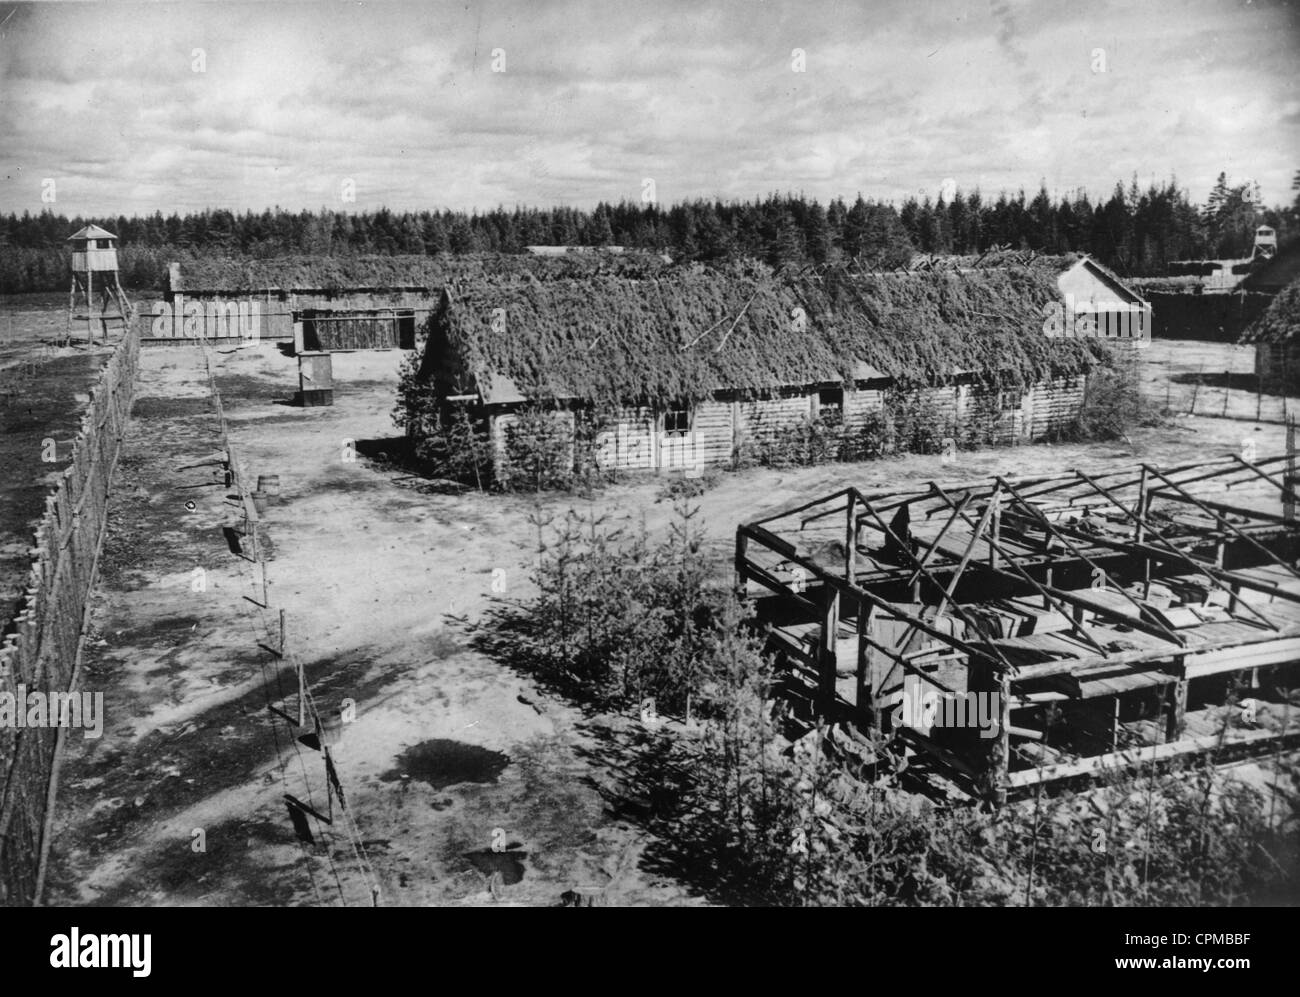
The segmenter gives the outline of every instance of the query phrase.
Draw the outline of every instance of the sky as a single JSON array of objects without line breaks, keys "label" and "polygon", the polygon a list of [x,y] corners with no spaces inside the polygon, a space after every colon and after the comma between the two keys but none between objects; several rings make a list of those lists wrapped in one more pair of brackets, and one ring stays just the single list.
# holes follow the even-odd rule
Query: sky
[{"label": "sky", "polygon": [[1300,1],[1264,0],[1032,0],[833,0],[624,3],[614,0],[467,3],[307,2],[0,4],[0,210],[106,216],[203,209],[487,209],[500,205],[590,207],[602,200],[750,199],[783,192],[893,200],[950,189],[1075,191],[1108,196],[1116,180],[1162,181],[1172,176],[1202,202],[1218,174],[1259,183],[1266,204],[1289,203],[1300,160]]}]

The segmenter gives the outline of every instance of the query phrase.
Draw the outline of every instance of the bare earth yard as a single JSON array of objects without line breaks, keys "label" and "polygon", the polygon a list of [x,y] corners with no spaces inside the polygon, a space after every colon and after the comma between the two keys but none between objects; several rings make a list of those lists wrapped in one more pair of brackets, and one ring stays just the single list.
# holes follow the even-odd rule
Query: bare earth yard
[{"label": "bare earth yard", "polygon": [[[265,516],[270,609],[262,609],[251,562],[231,552],[238,509],[209,462],[219,443],[201,352],[195,347],[145,349],[133,424],[123,452],[83,673],[84,689],[105,692],[106,723],[101,740],[70,736],[61,774],[47,904],[370,904],[370,881],[339,822],[312,847],[299,844],[283,800],[285,793],[325,811],[326,781],[321,753],[293,740],[292,728],[267,705],[296,713],[295,682],[259,644],[276,646],[279,608],[286,612],[289,647],[304,661],[323,715],[355,705],[355,718],[330,729],[341,780],[384,904],[512,903],[553,906],[570,887],[601,888],[610,904],[700,904],[670,876],[641,867],[645,838],[611,806],[606,788],[617,773],[600,763],[602,740],[619,721],[592,717],[464,646],[445,614],[481,615],[503,581],[507,598],[527,594],[535,535],[526,518],[538,503],[530,497],[437,494],[401,472],[351,455],[350,445],[389,438],[400,353],[334,354],[336,404],[326,409],[293,407],[297,363],[267,343],[215,355],[232,438],[252,474],[278,474],[283,492]],[[851,481],[862,487],[1153,462],[1168,466],[1237,450],[1251,436],[1262,456],[1282,450],[1280,423],[1195,417],[1131,434],[1131,444],[1021,447],[959,454],[956,464],[920,457],[792,471],[757,470],[728,474],[698,502],[721,571],[728,566],[736,524]],[[540,505],[555,514],[576,503],[657,532],[666,528],[672,504],[656,500],[662,479],[612,486],[592,501],[546,496]],[[1146,353],[1147,375],[1160,402],[1167,373],[1188,374],[1189,346],[1209,353],[1202,370],[1249,372],[1250,355],[1231,347],[1159,342]],[[1230,377],[1221,389],[1202,387],[1197,407],[1227,391],[1231,414],[1253,417],[1256,397]],[[502,873],[495,898],[487,887],[492,870]]]}]

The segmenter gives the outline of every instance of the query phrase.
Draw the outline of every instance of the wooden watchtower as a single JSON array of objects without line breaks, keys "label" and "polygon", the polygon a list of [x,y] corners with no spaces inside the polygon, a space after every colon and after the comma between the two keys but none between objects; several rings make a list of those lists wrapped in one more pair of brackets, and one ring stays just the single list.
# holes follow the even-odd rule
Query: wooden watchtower
[{"label": "wooden watchtower", "polygon": [[[87,342],[94,342],[94,321],[99,321],[106,342],[108,337],[108,322],[121,321],[125,330],[130,318],[130,305],[121,287],[118,274],[117,236],[92,223],[73,234],[67,241],[72,244],[71,273],[72,278],[65,341],[70,343],[74,321],[86,321]],[[93,305],[97,282],[101,297],[99,315],[94,314]],[[84,301],[84,314],[77,314],[79,290]],[[111,303],[116,309],[116,313],[108,311]]]}]

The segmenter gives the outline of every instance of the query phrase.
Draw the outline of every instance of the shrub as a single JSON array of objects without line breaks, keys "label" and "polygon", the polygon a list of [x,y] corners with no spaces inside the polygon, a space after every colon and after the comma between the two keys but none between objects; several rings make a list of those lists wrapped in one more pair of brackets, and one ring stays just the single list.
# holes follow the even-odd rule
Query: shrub
[{"label": "shrub", "polygon": [[415,442],[414,455],[434,476],[473,485],[482,491],[491,480],[492,470],[491,446],[487,427],[483,420],[475,418],[466,403],[455,403],[438,415],[436,422]]},{"label": "shrub", "polygon": [[656,496],[656,502],[667,500],[675,501],[696,498],[717,485],[721,479],[722,473],[717,467],[708,467],[699,477],[691,477],[684,475],[674,475],[668,478],[659,489]]},{"label": "shrub", "polygon": [[1078,442],[1124,439],[1136,428],[1160,425],[1163,420],[1159,407],[1142,393],[1136,368],[1099,370],[1092,372],[1086,380],[1083,402],[1078,415],[1061,430],[1054,434],[1058,439]]},{"label": "shrub", "polygon": [[505,489],[540,491],[554,489],[567,489],[572,482],[574,473],[574,431],[572,414],[557,406],[530,402],[518,410],[513,421],[507,425],[504,434],[503,456],[496,483]]},{"label": "shrub", "polygon": [[495,603],[482,624],[470,627],[472,643],[551,683],[584,702],[608,708],[627,708],[652,695],[659,711],[689,714],[697,691],[708,675],[703,649],[716,629],[714,618],[727,593],[713,585],[701,548],[702,535],[694,521],[699,511],[678,500],[668,538],[652,545],[644,528],[630,535],[606,527],[603,517],[569,511],[559,524],[532,517],[539,538],[533,578],[538,594],[528,601]]},{"label": "shrub", "polygon": [[1124,773],[1085,793],[1043,794],[990,814],[973,806],[937,807],[902,790],[896,774],[855,775],[830,731],[818,727],[792,744],[782,733],[769,664],[738,629],[714,654],[716,684],[704,736],[643,748],[630,766],[629,787],[654,782],[663,788],[647,821],[658,838],[646,858],[722,902],[743,904],[857,906],[1009,905],[1168,906],[1243,905],[1294,900],[1300,885],[1294,800],[1271,818],[1263,794],[1207,762],[1194,770],[1162,774]]}]

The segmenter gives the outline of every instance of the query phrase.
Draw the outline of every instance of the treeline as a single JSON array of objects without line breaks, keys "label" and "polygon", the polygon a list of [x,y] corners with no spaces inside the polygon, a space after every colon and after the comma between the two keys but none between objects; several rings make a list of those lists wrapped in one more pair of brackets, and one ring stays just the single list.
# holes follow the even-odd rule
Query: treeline
[{"label": "treeline", "polygon": [[1088,252],[1125,275],[1163,276],[1172,261],[1200,258],[1237,258],[1249,255],[1256,225],[1271,224],[1283,240],[1300,230],[1300,195],[1290,207],[1263,208],[1256,185],[1230,183],[1222,173],[1204,205],[1196,205],[1174,179],[1141,190],[1136,181],[1117,185],[1108,199],[1095,201],[1082,191],[1055,198],[1043,186],[1030,198],[1023,191],[987,199],[978,191],[956,191],[946,198],[908,198],[900,207],[861,198],[821,203],[800,195],[773,195],[761,200],[733,202],[698,200],[666,206],[633,202],[599,203],[594,209],[501,207],[482,213],[443,211],[395,212],[385,208],[369,212],[268,210],[238,214],[222,209],[168,216],[71,218],[51,213],[0,216],[0,293],[61,290],[67,285],[67,235],[92,221],[120,236],[123,283],[138,289],[161,289],[168,261],[194,256],[274,257],[292,254],[329,255],[518,252],[528,245],[617,245],[669,253],[676,259],[760,258],[770,263],[817,263],[853,257],[876,266],[898,266],[916,252],[971,255],[1001,245],[1049,253]]}]

